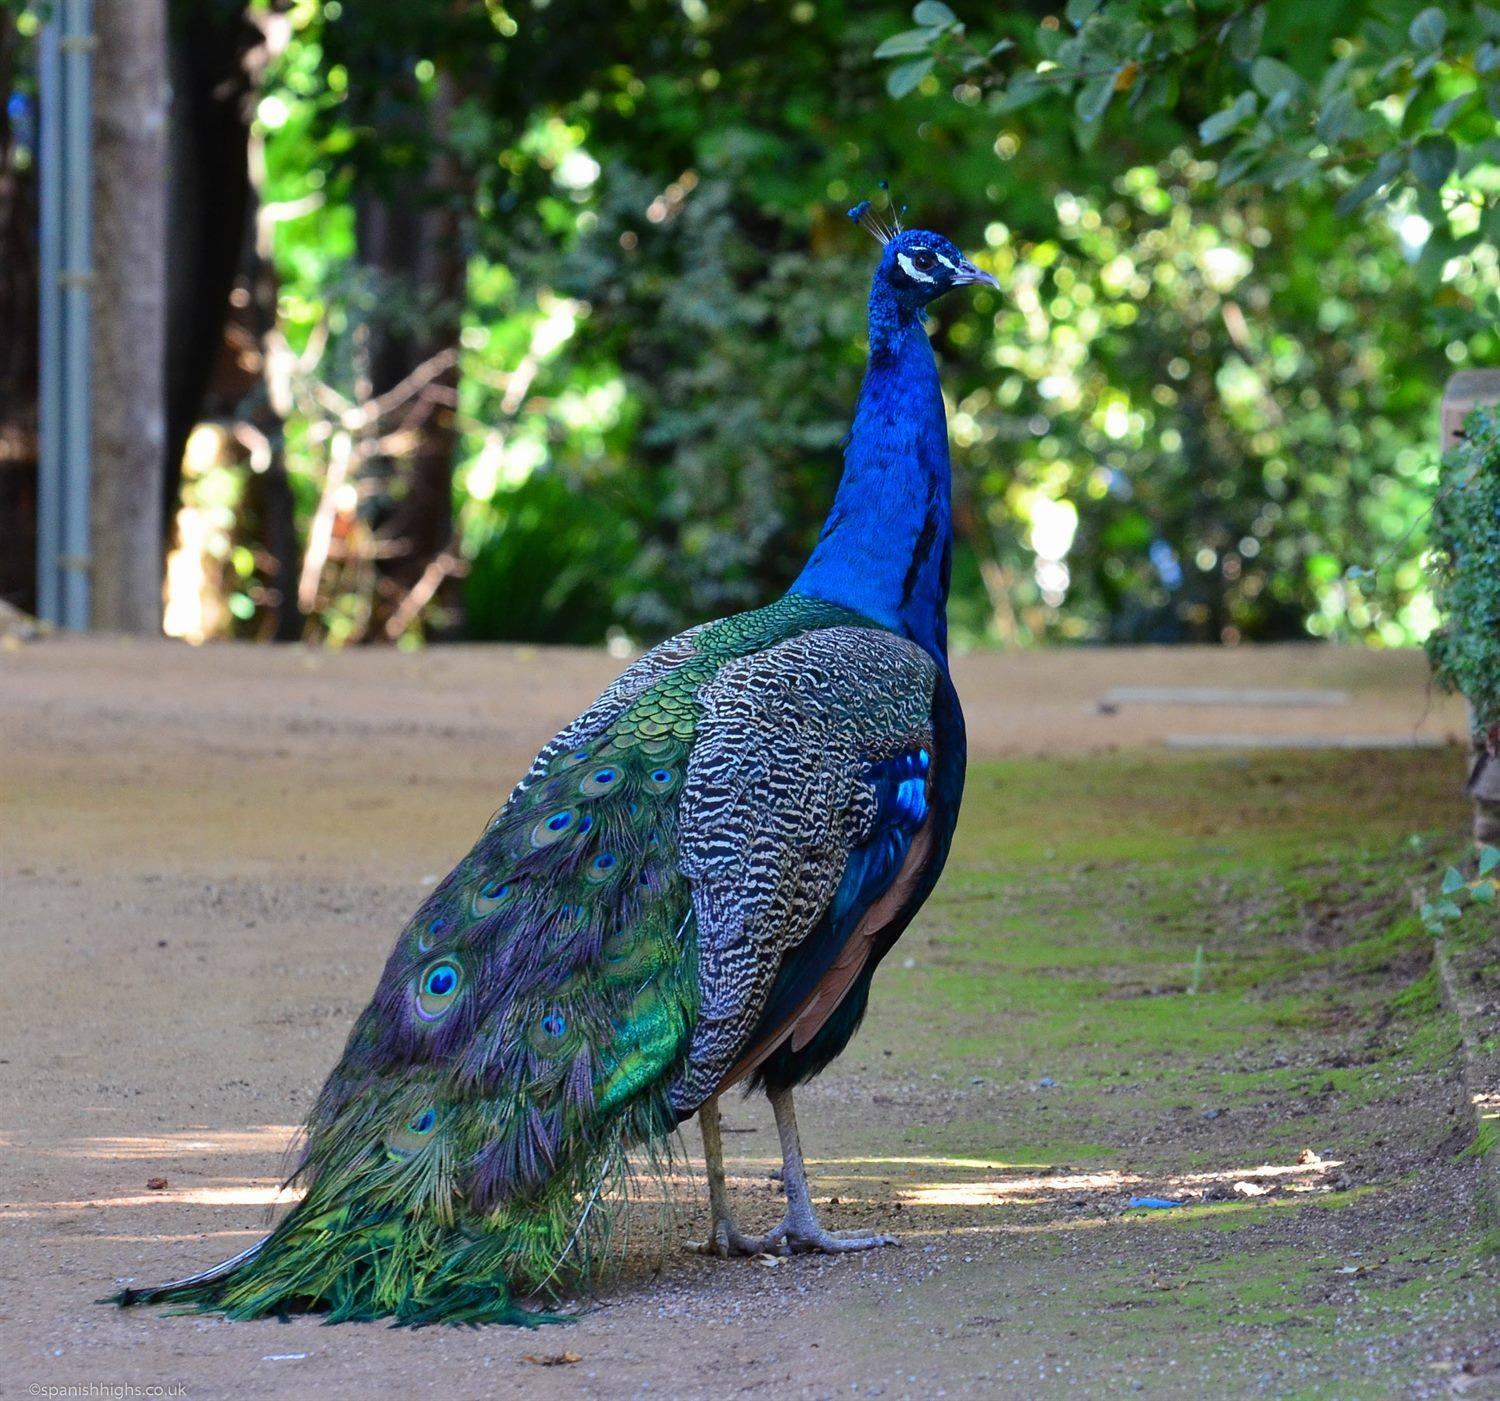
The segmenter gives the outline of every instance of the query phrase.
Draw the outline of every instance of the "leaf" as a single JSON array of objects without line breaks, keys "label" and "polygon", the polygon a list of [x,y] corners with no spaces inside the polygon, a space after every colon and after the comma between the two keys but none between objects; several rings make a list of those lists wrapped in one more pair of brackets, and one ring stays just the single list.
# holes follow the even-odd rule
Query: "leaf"
[{"label": "leaf", "polygon": [[1378,71],[1377,76],[1380,82],[1385,83],[1395,76],[1405,66],[1410,62],[1410,54],[1403,50],[1388,60],[1382,66]]},{"label": "leaf", "polygon": [[997,114],[1017,110],[1039,99],[1046,94],[1049,85],[1041,81],[1033,71],[1026,70],[1014,75],[991,104],[991,110]]},{"label": "leaf", "polygon": [[957,16],[949,6],[940,0],[921,0],[912,11],[913,18],[917,24],[938,28],[950,28],[958,24]]},{"label": "leaf", "polygon": [[928,53],[936,36],[931,29],[916,29],[902,32],[888,38],[879,45],[874,53],[874,58],[881,59]]},{"label": "leaf", "polygon": [[935,63],[934,57],[929,56],[896,66],[891,70],[886,79],[886,87],[890,96],[899,99],[913,92],[932,70]]},{"label": "leaf", "polygon": [[1258,103],[1254,92],[1245,91],[1240,93],[1229,107],[1208,117],[1201,122],[1199,128],[1199,138],[1208,144],[1222,139],[1233,131],[1256,112]]},{"label": "leaf", "polygon": [[1408,34],[1411,41],[1418,48],[1424,50],[1433,50],[1440,46],[1445,36],[1447,26],[1446,17],[1442,9],[1434,6],[1423,10],[1414,17],[1409,27]]},{"label": "leaf", "polygon": [[1485,844],[1480,847],[1478,858],[1478,874],[1482,877],[1487,876],[1500,867],[1500,848]]},{"label": "leaf", "polygon": [[1436,914],[1444,919],[1455,920],[1462,917],[1462,910],[1457,904],[1450,900],[1442,900],[1436,906]]},{"label": "leaf", "polygon": [[1251,81],[1255,88],[1269,99],[1284,90],[1291,98],[1299,95],[1306,87],[1299,75],[1286,64],[1276,59],[1263,55],[1255,60],[1251,67]]},{"label": "leaf", "polygon": [[1036,31],[1034,36],[1037,49],[1043,59],[1060,62],[1060,52],[1066,44],[1077,42],[1067,36],[1059,26],[1055,29],[1042,28]]},{"label": "leaf", "polygon": [[1451,895],[1466,887],[1467,882],[1461,872],[1454,867],[1450,866],[1444,872],[1441,885],[1441,893],[1445,895]]},{"label": "leaf", "polygon": [[1144,112],[1168,110],[1175,102],[1174,76],[1160,72],[1152,72],[1142,81],[1136,81],[1132,84],[1129,100],[1130,110]]},{"label": "leaf", "polygon": [[1335,206],[1335,213],[1341,215],[1350,213],[1386,186],[1406,167],[1406,152],[1399,150],[1387,152],[1380,158],[1374,169],[1341,196]]},{"label": "leaf", "polygon": [[1287,124],[1280,119],[1291,105],[1293,94],[1290,88],[1281,88],[1274,93],[1267,102],[1262,114],[1262,119],[1269,131],[1282,131]]},{"label": "leaf", "polygon": [[1475,63],[1476,71],[1481,74],[1487,74],[1500,67],[1500,43],[1488,41],[1479,46],[1475,54]]},{"label": "leaf", "polygon": [[1335,92],[1343,88],[1354,61],[1354,54],[1347,54],[1334,62],[1325,72],[1319,82],[1317,92],[1319,101],[1325,103],[1331,100]]},{"label": "leaf", "polygon": [[1433,111],[1430,121],[1433,131],[1443,131],[1453,119],[1471,100],[1475,94],[1470,92],[1459,95],[1443,103]]},{"label": "leaf", "polygon": [[1256,168],[1262,156],[1260,148],[1250,144],[1243,144],[1234,149],[1220,164],[1216,181],[1219,188],[1227,188]]},{"label": "leaf", "polygon": [[1079,120],[1087,125],[1097,122],[1103,117],[1114,94],[1116,75],[1112,73],[1090,80],[1079,89],[1075,102],[1075,112]]},{"label": "leaf", "polygon": [[1497,887],[1492,881],[1475,886],[1471,892],[1471,899],[1477,904],[1488,906],[1496,904]]},{"label": "leaf", "polygon": [[1248,62],[1254,59],[1259,53],[1266,22],[1266,5],[1258,5],[1247,13],[1238,16],[1229,27],[1228,40],[1231,54],[1237,61]]},{"label": "leaf", "polygon": [[1356,112],[1354,95],[1346,90],[1341,90],[1329,99],[1319,114],[1315,130],[1318,139],[1328,145],[1333,145],[1347,135]]},{"label": "leaf", "polygon": [[1476,4],[1475,13],[1481,24],[1485,33],[1496,38],[1500,38],[1500,11],[1485,4]]},{"label": "leaf", "polygon": [[1068,0],[1065,9],[1065,18],[1076,27],[1081,27],[1099,8],[1103,0]]},{"label": "leaf", "polygon": [[1335,204],[1335,214],[1344,215],[1352,212],[1365,202],[1387,183],[1386,179],[1373,170],[1343,193]]},{"label": "leaf", "polygon": [[1279,191],[1292,185],[1309,179],[1319,173],[1320,167],[1309,158],[1295,153],[1277,157],[1266,164],[1261,173],[1263,179],[1268,181],[1273,189]]},{"label": "leaf", "polygon": [[1433,189],[1440,188],[1454,169],[1457,156],[1457,148],[1452,138],[1445,135],[1430,134],[1420,138],[1411,151],[1411,170],[1417,181]]},{"label": "leaf", "polygon": [[1099,122],[1083,122],[1075,116],[1072,126],[1072,134],[1076,143],[1081,151],[1086,152],[1092,150],[1096,143],[1102,128]]}]

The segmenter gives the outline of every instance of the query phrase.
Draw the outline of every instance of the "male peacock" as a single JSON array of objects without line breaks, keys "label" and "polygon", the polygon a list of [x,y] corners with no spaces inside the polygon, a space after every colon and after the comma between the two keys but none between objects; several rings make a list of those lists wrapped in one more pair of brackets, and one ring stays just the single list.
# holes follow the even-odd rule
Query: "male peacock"
[{"label": "male peacock", "polygon": [[[161,1287],[125,1290],[121,1303],[177,1299],[241,1318],[323,1309],[331,1321],[392,1315],[399,1322],[536,1321],[513,1298],[588,1269],[628,1148],[659,1141],[694,1111],[702,1119],[716,1252],[860,1249],[889,1242],[886,1236],[843,1237],[823,1230],[810,1204],[791,1092],[839,1054],[862,1019],[874,970],[933,888],[946,858],[963,786],[966,736],[945,653],[951,538],[949,458],[939,378],[923,324],[926,305],[955,286],[994,282],[936,233],[882,228],[864,204],[851,211],[884,245],[869,300],[869,361],[835,502],[810,560],[788,594],[765,608],[694,628],[648,652],[544,749],[475,845],[404,929],[311,1114],[299,1177],[307,1195],[264,1239],[224,1264]],[[764,1238],[744,1237],[729,1214],[720,1149],[717,1096],[746,1078],[769,1092],[783,1149],[786,1219]]]}]

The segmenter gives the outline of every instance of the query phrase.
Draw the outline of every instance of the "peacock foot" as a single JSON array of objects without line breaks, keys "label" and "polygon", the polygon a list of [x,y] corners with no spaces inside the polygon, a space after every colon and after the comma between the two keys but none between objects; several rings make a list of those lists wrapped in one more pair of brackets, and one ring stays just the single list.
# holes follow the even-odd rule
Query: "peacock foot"
[{"label": "peacock foot", "polygon": [[756,1236],[747,1235],[740,1231],[732,1219],[720,1217],[713,1222],[708,1238],[701,1242],[691,1242],[689,1248],[697,1253],[726,1259],[788,1253],[782,1247],[785,1230],[785,1223],[764,1235]]},{"label": "peacock foot", "polygon": [[764,1235],[750,1236],[742,1233],[730,1219],[714,1222],[708,1240],[691,1246],[696,1252],[726,1259],[767,1255],[786,1256],[817,1253],[828,1254],[846,1253],[901,1245],[896,1237],[883,1233],[866,1234],[850,1231],[828,1231],[815,1217],[810,1220],[796,1220],[790,1214]]},{"label": "peacock foot", "polygon": [[785,1256],[814,1253],[839,1254],[900,1245],[898,1239],[886,1233],[831,1232],[823,1227],[814,1208],[800,1146],[790,1087],[769,1092],[783,1152],[782,1169],[772,1175],[780,1179],[788,1202],[783,1220],[762,1236],[747,1236],[738,1229],[731,1211],[723,1165],[720,1117],[716,1098],[708,1100],[698,1112],[704,1141],[712,1223],[707,1241],[690,1243],[691,1250],[723,1259],[752,1256]]},{"label": "peacock foot", "polygon": [[799,1229],[785,1226],[782,1238],[783,1253],[795,1254],[808,1253],[821,1253],[830,1254],[861,1251],[890,1246],[900,1246],[900,1240],[886,1233],[866,1234],[850,1231],[828,1231],[815,1221],[811,1227]]}]

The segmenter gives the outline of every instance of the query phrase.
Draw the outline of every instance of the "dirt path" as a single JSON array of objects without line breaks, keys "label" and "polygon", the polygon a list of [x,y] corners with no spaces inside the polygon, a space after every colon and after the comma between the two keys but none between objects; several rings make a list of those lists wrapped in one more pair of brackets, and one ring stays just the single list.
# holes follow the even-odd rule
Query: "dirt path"
[{"label": "dirt path", "polygon": [[[531,1333],[244,1324],[95,1307],[107,1289],[227,1255],[261,1228],[286,1144],[411,906],[466,846],[533,749],[619,667],[597,654],[508,649],[349,655],[50,642],[0,654],[0,1007],[11,1030],[1,1056],[0,1395],[66,1385],[182,1386],[187,1397],[410,1394],[584,1396],[1500,1395],[1500,1299],[1477,1232],[1449,1020],[1434,1005],[1427,948],[1407,895],[1463,826],[1452,751],[1233,756],[1167,753],[1166,736],[1242,732],[1444,738],[1462,726],[1452,704],[1429,704],[1419,657],[1324,650],[1121,652],[969,659],[958,668],[977,758],[950,877],[880,978],[869,1023],[839,1065],[799,1096],[805,1142],[832,1225],[895,1222],[905,1246],[873,1257],[720,1265],[680,1250],[702,1226],[701,1184],[678,1183],[683,1210],[662,1255],[641,1230],[624,1276],[575,1327]],[[1118,685],[1324,687],[1350,693],[1339,710],[1095,706]],[[752,1224],[777,1215],[774,1139],[763,1103],[729,1109],[731,1175]],[[1125,1211],[1133,1193],[1189,1198],[1174,1211]]]}]

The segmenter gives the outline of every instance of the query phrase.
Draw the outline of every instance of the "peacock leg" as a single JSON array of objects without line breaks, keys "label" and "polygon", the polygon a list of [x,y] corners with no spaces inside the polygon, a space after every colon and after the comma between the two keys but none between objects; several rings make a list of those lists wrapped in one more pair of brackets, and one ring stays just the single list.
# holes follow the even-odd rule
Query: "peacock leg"
[{"label": "peacock leg", "polygon": [[782,1180],[787,1200],[787,1211],[781,1225],[773,1230],[768,1238],[780,1238],[784,1252],[796,1253],[811,1252],[833,1253],[863,1250],[900,1244],[896,1238],[887,1234],[860,1234],[828,1231],[823,1227],[814,1210],[807,1181],[796,1121],[791,1087],[769,1092],[783,1154]]},{"label": "peacock leg", "polygon": [[701,1106],[698,1115],[704,1147],[711,1213],[709,1239],[693,1247],[701,1253],[727,1258],[744,1255],[756,1255],[777,1251],[785,1231],[785,1224],[760,1237],[746,1236],[738,1229],[731,1210],[723,1161],[722,1138],[718,1100],[716,1095]]}]

